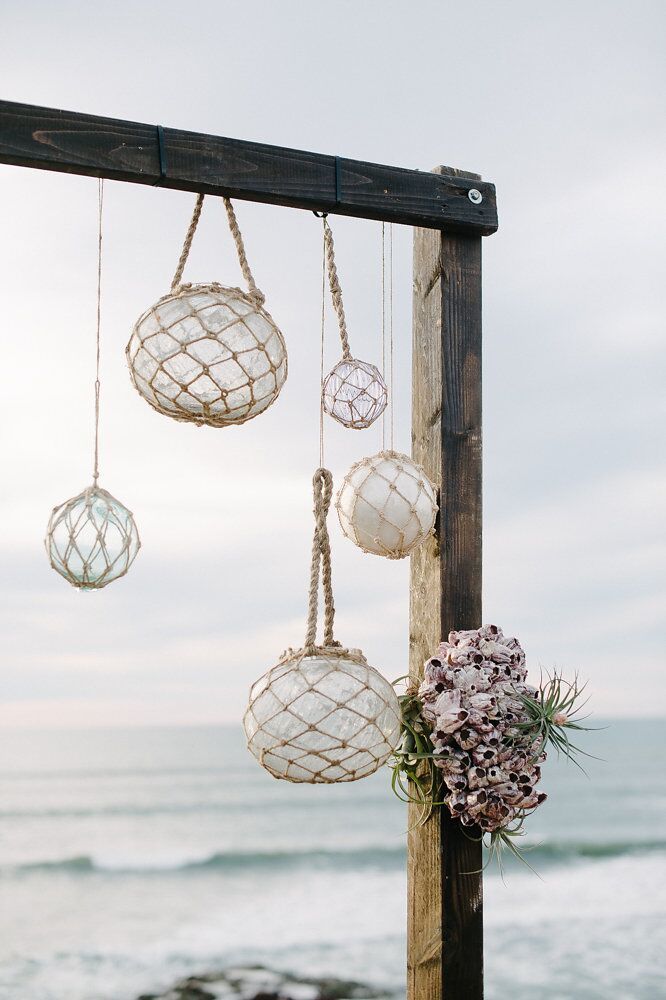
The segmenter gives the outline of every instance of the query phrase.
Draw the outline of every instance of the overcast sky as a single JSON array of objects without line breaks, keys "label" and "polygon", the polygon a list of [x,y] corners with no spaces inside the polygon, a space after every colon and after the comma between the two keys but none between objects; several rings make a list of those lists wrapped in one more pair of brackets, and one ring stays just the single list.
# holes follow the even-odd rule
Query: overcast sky
[{"label": "overcast sky", "polygon": [[[47,3],[4,4],[0,16],[0,81],[3,98],[426,169],[441,163],[479,172],[497,184],[501,231],[484,241],[484,617],[520,637],[532,668],[555,665],[590,679],[594,710],[603,715],[660,714],[664,706],[664,357],[664,149],[660,136],[664,5],[659,2],[458,3],[433,2],[241,2]],[[107,182],[103,306],[101,483],[135,512],[144,547],[128,576],[99,593],[78,594],[50,569],[42,544],[50,509],[90,484],[94,348],[96,183],[93,179],[0,166],[1,359],[0,604],[3,726],[70,726],[240,721],[249,684],[303,635],[311,529],[311,474],[316,465],[321,230],[311,213],[238,202],[237,209],[255,276],[288,343],[291,374],[276,407],[240,429],[196,429],[155,414],[133,391],[123,350],[137,315],[168,289],[194,199],[187,194]],[[331,522],[339,635],[391,678],[406,672],[408,566],[362,555]],[[380,224],[332,217],[352,348],[358,356],[379,362],[381,317]],[[395,227],[396,445],[409,448],[411,230]],[[240,278],[221,203],[208,199],[185,278],[236,284]],[[326,457],[338,483],[351,462],[380,448],[379,431],[347,432],[327,422]],[[329,324],[327,362],[338,355],[334,326]]]}]

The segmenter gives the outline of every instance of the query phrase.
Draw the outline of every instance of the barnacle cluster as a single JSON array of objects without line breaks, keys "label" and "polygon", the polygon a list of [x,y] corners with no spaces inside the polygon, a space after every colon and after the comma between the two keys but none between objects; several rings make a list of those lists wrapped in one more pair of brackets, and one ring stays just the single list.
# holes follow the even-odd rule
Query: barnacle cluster
[{"label": "barnacle cluster", "polygon": [[423,717],[432,727],[433,762],[441,770],[447,793],[444,800],[451,813],[467,826],[478,825],[483,832],[494,833],[521,819],[545,800],[546,794],[535,790],[541,776],[541,763],[546,759],[544,735],[533,727],[529,705],[539,701],[540,693],[526,683],[525,654],[517,639],[505,636],[496,625],[488,625],[476,630],[452,632],[425,665],[424,678],[418,692]]}]

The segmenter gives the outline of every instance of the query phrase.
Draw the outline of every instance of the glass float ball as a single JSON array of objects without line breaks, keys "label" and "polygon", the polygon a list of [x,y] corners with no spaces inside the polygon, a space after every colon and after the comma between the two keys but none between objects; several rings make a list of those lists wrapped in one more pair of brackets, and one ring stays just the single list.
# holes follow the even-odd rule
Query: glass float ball
[{"label": "glass float ball", "polygon": [[323,405],[326,412],[345,426],[354,429],[364,429],[370,426],[385,410],[388,398],[387,388],[380,372],[374,365],[360,360],[343,358],[328,374],[323,385]]},{"label": "glass float ball", "polygon": [[317,647],[314,652],[290,651],[280,663],[268,671],[251,688],[249,705],[244,718],[244,727],[250,751],[274,777],[302,783],[329,783],[355,781],[371,774],[387,761],[400,739],[401,719],[399,702],[392,685],[367,662],[359,650],[335,650]]},{"label": "glass float ball", "polygon": [[437,512],[436,493],[424,470],[405,455],[392,451],[384,451],[355,463],[345,477],[336,499],[336,507],[343,533],[364,551],[393,559],[404,558],[425,540],[432,530]]},{"label": "glass float ball", "polygon": [[47,529],[46,546],[51,566],[75,587],[85,590],[100,589],[127,573],[139,550],[141,543],[132,513],[102,487],[91,486],[79,495],[54,508]]},{"label": "glass float ball", "polygon": [[134,327],[126,352],[131,378],[137,390],[154,409],[177,420],[218,427],[244,423],[267,409],[278,396],[287,376],[287,354],[284,339],[269,313],[250,295],[237,288],[230,288],[215,284],[181,286],[161,299],[141,316]]}]

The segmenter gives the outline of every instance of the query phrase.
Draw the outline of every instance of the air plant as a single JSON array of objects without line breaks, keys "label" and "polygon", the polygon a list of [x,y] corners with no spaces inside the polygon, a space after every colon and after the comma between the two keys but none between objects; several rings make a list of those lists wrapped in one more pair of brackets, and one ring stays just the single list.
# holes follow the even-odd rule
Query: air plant
[{"label": "air plant", "polygon": [[585,753],[571,741],[569,732],[585,730],[581,699],[585,690],[576,677],[569,683],[558,672],[546,676],[538,689],[526,684],[525,654],[517,639],[505,636],[498,627],[491,625],[475,630],[452,632],[425,665],[423,680],[418,688],[411,684],[399,698],[402,711],[402,739],[392,758],[392,789],[402,800],[419,805],[417,825],[426,822],[435,807],[444,804],[473,837],[483,838],[489,850],[489,862],[496,859],[502,869],[502,857],[507,851],[527,863],[516,840],[524,835],[523,824],[528,815],[546,799],[546,793],[537,790],[548,745],[580,766],[575,756]]},{"label": "air plant", "polygon": [[[402,718],[402,738],[390,761],[392,773],[392,790],[402,801],[415,804],[421,808],[415,826],[423,825],[430,816],[435,806],[444,804],[444,799],[440,801],[443,783],[436,762],[436,755],[431,739],[431,729],[422,714],[422,705],[413,686],[408,686],[407,690],[399,696]],[[396,685],[410,678],[402,677],[395,681]]]},{"label": "air plant", "polygon": [[547,682],[541,682],[537,699],[520,696],[523,707],[528,718],[517,724],[517,728],[533,738],[534,745],[551,745],[558,754],[562,754],[570,761],[583,770],[577,758],[578,753],[589,757],[593,756],[571,742],[567,731],[589,731],[594,728],[580,724],[590,716],[580,716],[581,711],[589,699],[582,700],[587,684],[580,685],[576,674],[573,681],[567,681],[555,670],[552,674],[546,674]]},{"label": "air plant", "polygon": [[510,855],[525,865],[536,875],[540,878],[539,874],[526,859],[525,853],[529,848],[519,846],[515,839],[525,836],[525,832],[523,828],[524,815],[515,820],[509,826],[495,830],[483,836],[484,844],[488,850],[488,858],[485,867],[495,862],[503,879],[504,875],[504,857]]}]

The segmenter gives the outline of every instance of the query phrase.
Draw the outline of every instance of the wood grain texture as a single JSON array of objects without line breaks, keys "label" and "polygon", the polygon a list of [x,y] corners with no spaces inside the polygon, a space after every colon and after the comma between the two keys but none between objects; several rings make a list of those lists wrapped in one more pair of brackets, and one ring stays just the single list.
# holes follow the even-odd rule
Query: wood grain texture
[{"label": "wood grain texture", "polygon": [[[417,228],[414,240],[413,361],[413,455],[440,488],[440,510],[435,536],[412,556],[410,612],[410,676],[419,681],[425,661],[452,628],[477,628],[481,623],[481,238]],[[425,826],[413,828],[408,837],[408,1000],[483,1000],[482,854],[480,842],[464,834],[461,825],[440,808]],[[443,166],[439,171],[459,174]],[[410,828],[417,817],[412,810]],[[475,175],[465,174],[466,178],[477,181]]]},{"label": "wood grain texture", "polygon": [[[0,163],[32,167],[236,198],[298,208],[427,227],[486,235],[498,229],[494,185],[461,175],[441,175],[163,127],[162,153],[167,175],[161,175],[157,126],[0,101]],[[469,201],[468,192],[474,186],[484,195],[478,206]]]}]

